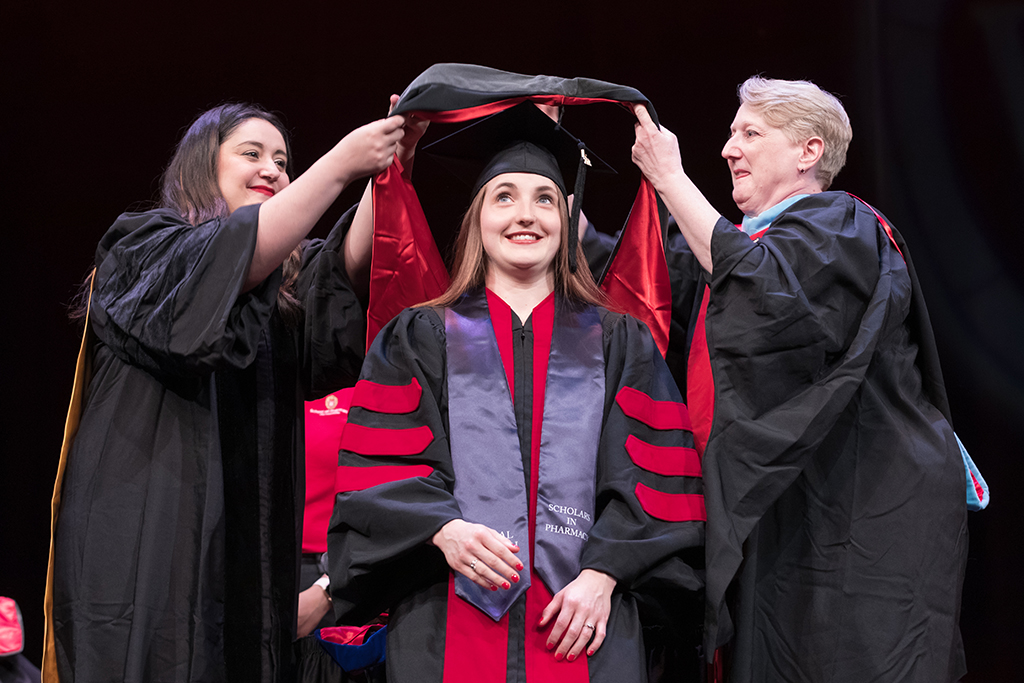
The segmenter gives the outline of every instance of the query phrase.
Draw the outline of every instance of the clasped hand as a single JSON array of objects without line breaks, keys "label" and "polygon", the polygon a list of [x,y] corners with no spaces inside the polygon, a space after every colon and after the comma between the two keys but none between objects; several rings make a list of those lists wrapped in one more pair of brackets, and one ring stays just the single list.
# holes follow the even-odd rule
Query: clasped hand
[{"label": "clasped hand", "polygon": [[[616,580],[605,573],[585,568],[579,576],[557,593],[543,611],[536,628],[542,629],[552,623],[546,646],[554,651],[555,659],[573,661],[587,646],[587,655],[594,655],[605,639],[611,596]],[[518,582],[523,565],[515,555],[519,550],[518,545],[486,526],[457,519],[446,523],[432,538],[432,543],[442,550],[450,567],[482,587],[496,591],[500,588],[508,590],[512,583]]]},{"label": "clasped hand", "polygon": [[520,579],[518,573],[524,566],[513,554],[519,551],[518,545],[486,526],[457,519],[445,524],[432,538],[433,544],[442,550],[450,567],[470,579],[479,586],[496,591],[499,586],[507,590]]}]

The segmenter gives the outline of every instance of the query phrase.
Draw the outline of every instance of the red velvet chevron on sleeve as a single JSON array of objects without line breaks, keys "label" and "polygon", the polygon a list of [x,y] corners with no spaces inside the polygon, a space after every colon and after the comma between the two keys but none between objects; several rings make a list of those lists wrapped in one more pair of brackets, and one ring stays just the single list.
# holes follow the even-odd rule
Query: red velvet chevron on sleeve
[{"label": "red velvet chevron on sleeve", "polygon": [[702,476],[701,461],[695,449],[683,447],[667,447],[650,444],[630,434],[626,442],[625,447],[633,462],[642,469],[658,474],[668,476],[687,476],[698,477]]},{"label": "red velvet chevron on sleeve", "polygon": [[338,466],[336,476],[336,492],[358,491],[382,484],[417,477],[427,477],[433,472],[433,468],[427,465],[409,465],[407,466],[384,466],[370,467]]},{"label": "red velvet chevron on sleeve", "polygon": [[636,486],[635,493],[645,512],[656,518],[672,522],[699,521],[706,521],[706,514],[704,496],[700,494],[675,494],[665,493],[646,486],[638,482]]},{"label": "red velvet chevron on sleeve", "polygon": [[[370,427],[349,421],[342,432],[340,449],[366,456],[408,456],[421,454],[433,440],[433,433],[429,426],[423,425],[411,428],[390,428]],[[404,385],[386,385],[367,380],[360,380],[353,391],[351,407],[383,414],[400,415],[411,413],[419,407],[423,389],[414,376],[409,383]],[[357,491],[381,484],[421,476],[429,476],[434,470],[428,465],[401,465],[355,466],[342,465],[338,467],[336,477],[336,492]]]},{"label": "red velvet chevron on sleeve", "polygon": [[376,383],[369,380],[360,380],[356,385],[352,401],[352,407],[359,407],[379,413],[398,414],[410,413],[418,407],[423,390],[415,376],[408,385],[393,386]]},{"label": "red velvet chevron on sleeve", "polygon": [[401,456],[421,454],[433,439],[432,429],[427,425],[406,429],[374,428],[348,422],[343,432],[341,443],[341,449],[362,455],[375,456]]},{"label": "red velvet chevron on sleeve", "polygon": [[655,429],[663,430],[676,429],[691,430],[691,423],[687,407],[684,403],[673,401],[656,401],[643,392],[628,386],[623,386],[616,395],[616,402],[626,416],[633,418]]},{"label": "red velvet chevron on sleeve", "polygon": [[[682,446],[661,446],[646,441],[631,433],[626,439],[624,447],[633,463],[643,470],[665,477],[677,477],[700,478],[702,474],[701,460],[695,449]],[[623,386],[616,395],[616,403],[625,415],[640,422],[648,428],[659,431],[678,430],[691,431],[691,423],[686,405],[677,401],[657,401],[644,392],[628,386]],[[643,510],[652,517],[670,522],[707,521],[703,494],[697,493],[672,493],[656,489],[637,481],[634,493]]]}]

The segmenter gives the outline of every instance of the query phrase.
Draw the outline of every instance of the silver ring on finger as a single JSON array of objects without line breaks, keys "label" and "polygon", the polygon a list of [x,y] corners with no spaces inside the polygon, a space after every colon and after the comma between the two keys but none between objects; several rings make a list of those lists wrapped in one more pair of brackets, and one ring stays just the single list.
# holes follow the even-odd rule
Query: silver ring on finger
[{"label": "silver ring on finger", "polygon": [[469,566],[472,571],[475,571],[475,567],[477,563],[477,561],[475,558],[470,564]]},{"label": "silver ring on finger", "polygon": [[594,625],[590,623],[586,623],[584,626],[584,627],[592,630],[596,627]]}]

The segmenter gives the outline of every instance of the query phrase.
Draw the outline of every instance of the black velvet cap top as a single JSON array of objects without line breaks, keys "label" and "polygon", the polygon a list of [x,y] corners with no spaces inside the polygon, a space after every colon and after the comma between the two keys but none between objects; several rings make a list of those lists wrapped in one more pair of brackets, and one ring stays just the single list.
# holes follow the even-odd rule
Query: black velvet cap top
[{"label": "black velvet cap top", "polygon": [[518,172],[537,174],[552,180],[566,197],[576,191],[577,177],[582,167],[590,167],[588,171],[615,172],[582,143],[530,102],[524,102],[506,110],[479,120],[424,148],[424,152],[428,153],[472,189],[470,196],[474,196],[488,181],[501,174]]}]

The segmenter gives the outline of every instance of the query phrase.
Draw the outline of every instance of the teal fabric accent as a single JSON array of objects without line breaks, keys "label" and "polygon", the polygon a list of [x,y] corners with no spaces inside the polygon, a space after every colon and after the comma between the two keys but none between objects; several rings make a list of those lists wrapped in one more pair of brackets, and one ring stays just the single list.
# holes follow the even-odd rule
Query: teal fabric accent
[{"label": "teal fabric accent", "polygon": [[958,436],[954,433],[964,462],[966,477],[966,496],[968,511],[979,511],[987,507],[990,501],[989,487]]},{"label": "teal fabric accent", "polygon": [[809,194],[800,194],[786,199],[778,203],[755,217],[744,216],[741,226],[742,231],[748,234],[753,234],[768,227],[779,215],[793,204],[802,199],[809,196]]}]

